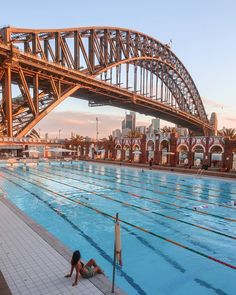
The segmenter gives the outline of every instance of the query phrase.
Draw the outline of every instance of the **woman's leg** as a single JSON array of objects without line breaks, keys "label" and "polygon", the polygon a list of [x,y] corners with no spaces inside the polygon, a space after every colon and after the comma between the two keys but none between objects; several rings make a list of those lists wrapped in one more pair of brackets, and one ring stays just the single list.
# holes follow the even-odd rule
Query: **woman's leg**
[{"label": "woman's leg", "polygon": [[103,270],[98,266],[94,267],[93,270],[94,274],[104,274]]},{"label": "woman's leg", "polygon": [[90,259],[86,265],[86,266],[90,267],[94,267],[92,268],[95,275],[97,273],[100,274],[104,274],[103,270],[99,267],[94,259]]},{"label": "woman's leg", "polygon": [[87,263],[86,266],[93,267],[91,266],[96,267],[97,267],[96,261],[94,259],[90,259]]}]

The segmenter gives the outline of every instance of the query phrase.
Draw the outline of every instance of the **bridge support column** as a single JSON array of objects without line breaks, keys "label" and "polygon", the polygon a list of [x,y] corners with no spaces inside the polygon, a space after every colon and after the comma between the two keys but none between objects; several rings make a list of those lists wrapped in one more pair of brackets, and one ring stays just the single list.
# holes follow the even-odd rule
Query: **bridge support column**
[{"label": "bridge support column", "polygon": [[155,142],[154,157],[154,162],[155,164],[159,164],[158,151],[159,153],[159,139],[156,139]]},{"label": "bridge support column", "polygon": [[228,172],[231,168],[232,170],[233,160],[233,149],[236,148],[236,141],[230,141],[229,139],[225,139],[224,153],[223,156],[223,163],[222,168],[225,168]]},{"label": "bridge support column", "polygon": [[13,136],[12,115],[12,99],[11,80],[11,69],[10,65],[7,65],[5,69],[5,78],[3,90],[3,99],[5,99],[5,107],[7,126],[7,135],[8,137],[12,137]]},{"label": "bridge support column", "polygon": [[204,156],[203,163],[204,161],[206,165],[207,164],[210,168],[211,162],[211,154],[209,152],[209,137],[206,137],[206,153],[205,151]]},{"label": "bridge support column", "polygon": [[190,150],[188,154],[188,159],[189,167],[195,166],[194,165],[194,153]]},{"label": "bridge support column", "polygon": [[158,151],[157,149],[156,156],[157,165],[161,165],[162,163],[161,164],[162,153],[159,149]]},{"label": "bridge support column", "polygon": [[171,151],[170,158],[170,165],[174,167],[176,166],[177,162],[177,151],[176,153],[177,147],[177,135],[176,133],[172,133],[171,135],[170,142],[170,153]]},{"label": "bridge support column", "polygon": [[143,138],[141,140],[141,152],[140,161],[138,162],[143,163],[145,164],[147,160],[147,156],[146,145],[146,135],[143,135]]}]

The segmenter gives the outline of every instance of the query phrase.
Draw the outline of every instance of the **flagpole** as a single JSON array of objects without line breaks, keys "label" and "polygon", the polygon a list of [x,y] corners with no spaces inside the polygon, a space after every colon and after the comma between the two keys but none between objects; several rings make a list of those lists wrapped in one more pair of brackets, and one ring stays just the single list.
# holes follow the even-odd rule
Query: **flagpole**
[{"label": "flagpole", "polygon": [[[116,239],[114,242],[114,253],[113,266],[113,270],[112,285],[112,291],[110,292],[114,293],[115,278],[115,274],[116,260],[116,255],[117,257],[116,252]],[[115,223],[119,222],[118,221],[119,213],[116,213],[116,221]]]}]

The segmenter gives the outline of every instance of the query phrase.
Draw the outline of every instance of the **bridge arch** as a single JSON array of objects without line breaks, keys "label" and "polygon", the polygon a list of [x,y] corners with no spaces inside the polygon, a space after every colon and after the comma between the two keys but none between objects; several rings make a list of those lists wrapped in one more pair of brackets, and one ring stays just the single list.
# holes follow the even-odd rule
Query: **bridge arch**
[{"label": "bridge arch", "polygon": [[[51,110],[69,95],[88,100],[91,106],[107,104],[117,106],[155,116],[182,125],[202,134],[211,130],[201,98],[194,82],[184,65],[171,50],[169,46],[145,34],[129,29],[113,27],[88,27],[61,29],[25,29],[8,27],[0,30],[0,44],[9,58],[13,57],[18,60],[18,66],[12,64],[6,71],[0,56],[0,77],[3,76],[3,82],[9,86],[9,80],[19,85],[22,97],[14,101],[11,112],[1,112],[0,118],[2,134],[23,136]],[[6,92],[6,99],[2,104],[2,109],[8,109],[4,104],[9,104],[10,95]],[[128,78],[123,82],[125,71]]]}]

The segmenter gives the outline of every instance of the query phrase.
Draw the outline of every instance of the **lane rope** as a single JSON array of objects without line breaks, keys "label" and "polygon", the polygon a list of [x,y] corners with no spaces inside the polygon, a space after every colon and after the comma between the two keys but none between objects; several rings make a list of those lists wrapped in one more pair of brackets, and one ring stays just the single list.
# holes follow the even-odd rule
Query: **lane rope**
[{"label": "lane rope", "polygon": [[[131,204],[111,197],[104,194],[102,194],[102,195],[95,192],[80,188],[80,190],[97,195],[100,197],[114,201],[128,207],[132,207],[140,210],[152,213],[156,215],[162,216],[162,217],[177,221],[182,223],[196,227],[207,231],[215,233],[219,235],[227,237],[232,239],[236,239],[236,237],[234,236],[229,235],[203,226],[192,223],[167,215],[141,207],[141,206]],[[64,182],[60,182],[64,185],[78,189],[78,187],[72,185],[66,184]],[[86,181],[79,180],[71,178],[69,178],[75,180],[75,181],[87,183]],[[55,173],[53,174],[56,175],[60,177],[64,177],[63,176]],[[45,170],[35,169],[43,172]],[[34,180],[35,182],[37,181],[35,180]]]},{"label": "lane rope", "polygon": [[[205,187],[207,188],[205,189],[214,191],[218,192],[222,192],[225,193],[226,191],[222,189],[217,189],[209,187],[209,185]],[[178,185],[180,185],[189,188],[199,188],[201,189],[202,187],[198,185],[193,185],[195,186],[187,185],[182,183]],[[154,181],[163,182],[173,184],[175,184],[175,182],[163,180],[156,178],[155,177]],[[139,178],[138,176],[134,176],[130,174],[126,173],[123,174],[126,176],[130,176],[132,180],[134,178]],[[235,192],[231,192],[227,191],[227,193],[231,194],[236,195],[236,193]],[[108,168],[114,171],[116,169],[112,167],[110,167]],[[144,176],[142,175],[147,181],[148,179],[145,174]],[[116,175],[124,176],[122,174],[116,173]],[[97,162],[94,166],[94,163],[93,162],[93,167],[96,166]],[[98,169],[96,169],[96,171],[101,171]],[[157,170],[156,172],[160,173],[159,174],[161,173]],[[82,161],[82,163],[87,163],[83,161]],[[105,162],[104,164],[106,165]],[[150,181],[149,183],[151,184]],[[183,181],[182,179],[181,181]],[[228,197],[227,195],[226,197]]]},{"label": "lane rope", "polygon": [[[124,173],[124,175],[122,174],[116,173],[116,175],[120,175],[124,180],[132,180],[132,181],[140,183],[140,180],[137,176],[133,176],[129,174]],[[165,183],[176,184],[176,182],[166,181],[168,180],[163,180],[156,178],[152,180],[156,181],[154,182],[160,183],[158,182]],[[202,187],[198,186],[190,186],[182,183],[177,185],[182,186],[189,188],[198,188],[202,189]],[[215,191],[217,192],[221,192],[225,193],[225,191],[224,190],[220,190],[207,188],[209,190]],[[215,198],[219,198],[219,196],[216,196],[211,194],[207,194],[207,196],[213,197]],[[118,177],[106,175],[108,177],[112,177],[120,179],[122,178]],[[94,171],[101,172],[99,169],[93,169]],[[236,193],[232,192],[227,192],[230,194],[235,194],[236,196]],[[224,194],[224,198],[230,198],[232,197],[226,196]],[[145,178],[146,174],[142,175],[142,178]],[[127,178],[122,177],[125,175],[126,176],[131,176]],[[188,192],[189,194],[189,191],[183,190],[182,191]],[[135,180],[135,178],[138,178],[139,180]],[[147,182],[150,184],[153,184],[149,182]],[[166,186],[162,186],[160,187],[164,187]],[[85,167],[88,168],[89,170],[89,167]],[[145,179],[148,180],[148,178]],[[195,192],[190,192],[193,193]],[[94,174],[96,174],[95,172]],[[101,173],[100,175],[102,175]]]},{"label": "lane rope", "polygon": [[[136,182],[141,184],[146,185],[146,183],[134,180],[133,178],[126,178],[122,177],[122,178],[116,176],[106,175],[100,174],[102,173],[98,170],[95,170],[99,173],[96,173],[92,171],[90,171],[91,169],[84,170],[77,168],[74,165],[73,167],[74,169],[81,172],[93,174],[99,176],[106,176],[107,178],[111,178],[125,181],[129,181],[132,180],[132,182]],[[201,195],[201,198],[208,199],[208,197],[215,198],[219,198],[222,196],[216,196],[211,194],[207,194],[205,197]],[[162,194],[166,192],[148,188],[146,188],[144,189],[152,192],[161,193],[163,193]],[[134,185],[126,184],[123,182],[124,185],[126,185],[141,189],[143,189],[142,187]],[[161,185],[157,185],[160,187],[170,190],[170,188],[166,188],[168,187]],[[199,198],[199,194],[191,191],[191,194],[195,195]],[[189,193],[189,191],[183,190],[181,189],[181,191],[184,191]],[[228,199],[230,198],[225,196],[225,197],[223,198]],[[67,168],[66,166],[66,169],[69,169],[69,167]],[[179,191],[180,189],[175,189]],[[167,192],[165,193],[167,193],[171,194],[171,193]],[[176,196],[176,194],[172,194],[173,195]],[[121,173],[120,175],[122,176]],[[96,178],[99,179],[101,178]],[[165,182],[168,183],[170,182]],[[226,206],[225,204],[224,206]],[[233,209],[235,209],[234,207]],[[108,179],[107,180],[108,182]],[[110,179],[109,180],[110,182]],[[121,183],[122,185],[122,182]],[[185,197],[186,199],[186,196]]]},{"label": "lane rope", "polygon": [[[236,270],[236,266],[228,263],[219,259],[196,250],[182,244],[158,234],[136,225],[119,218],[119,222],[130,226],[141,231],[156,237],[167,242],[177,246],[184,249],[201,256],[218,263],[230,268]],[[95,212],[104,216],[106,216],[113,219],[115,221],[116,217],[109,214],[96,208],[95,208],[88,204],[77,200],[72,199],[69,197],[67,197],[62,194],[56,192],[41,185],[35,185],[42,188],[44,188],[43,189],[52,193],[59,196],[59,197],[63,198],[87,208]],[[6,179],[7,179],[13,183],[15,183],[14,182],[5,176],[1,175]],[[23,179],[24,181],[28,183],[29,182]]]},{"label": "lane rope", "polygon": [[[192,198],[183,196],[179,196],[175,194],[156,190],[146,189],[149,191],[153,192],[158,193],[166,197],[173,199],[170,195],[174,196],[177,199],[186,199],[206,204],[222,207],[236,210],[236,207],[229,206],[227,205],[210,202],[205,201],[203,200],[199,200]],[[103,180],[99,178],[97,178],[93,176],[89,176],[89,177],[94,179],[98,179],[104,182],[111,182],[115,184],[117,184],[117,182],[110,180]],[[70,172],[70,174],[80,176],[87,177],[83,174],[79,172],[77,173]],[[97,186],[110,189],[115,189],[113,187],[95,184]],[[122,189],[116,189],[114,190],[122,192],[124,193],[131,194],[131,193]],[[120,182],[118,184],[135,187],[136,188],[141,188],[130,184],[125,184]],[[64,169],[70,170],[70,167],[65,167],[64,165],[63,169],[66,168]],[[76,179],[71,177],[67,177],[67,178],[75,180],[78,180]],[[54,167],[50,166],[50,168],[48,167],[51,171]],[[140,196],[141,198],[141,194],[136,196]],[[43,170],[37,169],[41,171]],[[89,173],[91,172],[87,172],[85,173]],[[33,168],[31,169],[36,169],[34,168]],[[82,179],[81,182],[83,182]]]},{"label": "lane rope", "polygon": [[[236,222],[236,220],[228,217],[226,217],[219,215],[214,214],[199,210],[195,210],[184,206],[182,206],[172,203],[167,202],[162,200],[157,200],[159,199],[154,200],[150,199],[155,203],[161,203],[176,207],[176,208],[188,210],[194,212],[198,214],[201,214],[210,216],[221,219],[226,220],[232,222]],[[50,180],[51,179],[50,178],[41,175],[40,177]],[[144,199],[148,199],[150,198],[146,197],[143,196],[140,198]],[[51,178],[52,181],[56,182],[61,184],[62,183],[56,180],[52,180]],[[37,176],[38,175],[32,172],[28,172],[30,173]],[[102,195],[95,192],[93,192],[93,193],[97,195]],[[131,196],[136,196],[136,197],[138,196],[134,194]],[[50,173],[44,172],[46,173],[51,175]],[[89,191],[90,192],[91,194],[91,191]],[[73,187],[72,185],[71,187]],[[77,188],[76,186],[75,188]]]}]

